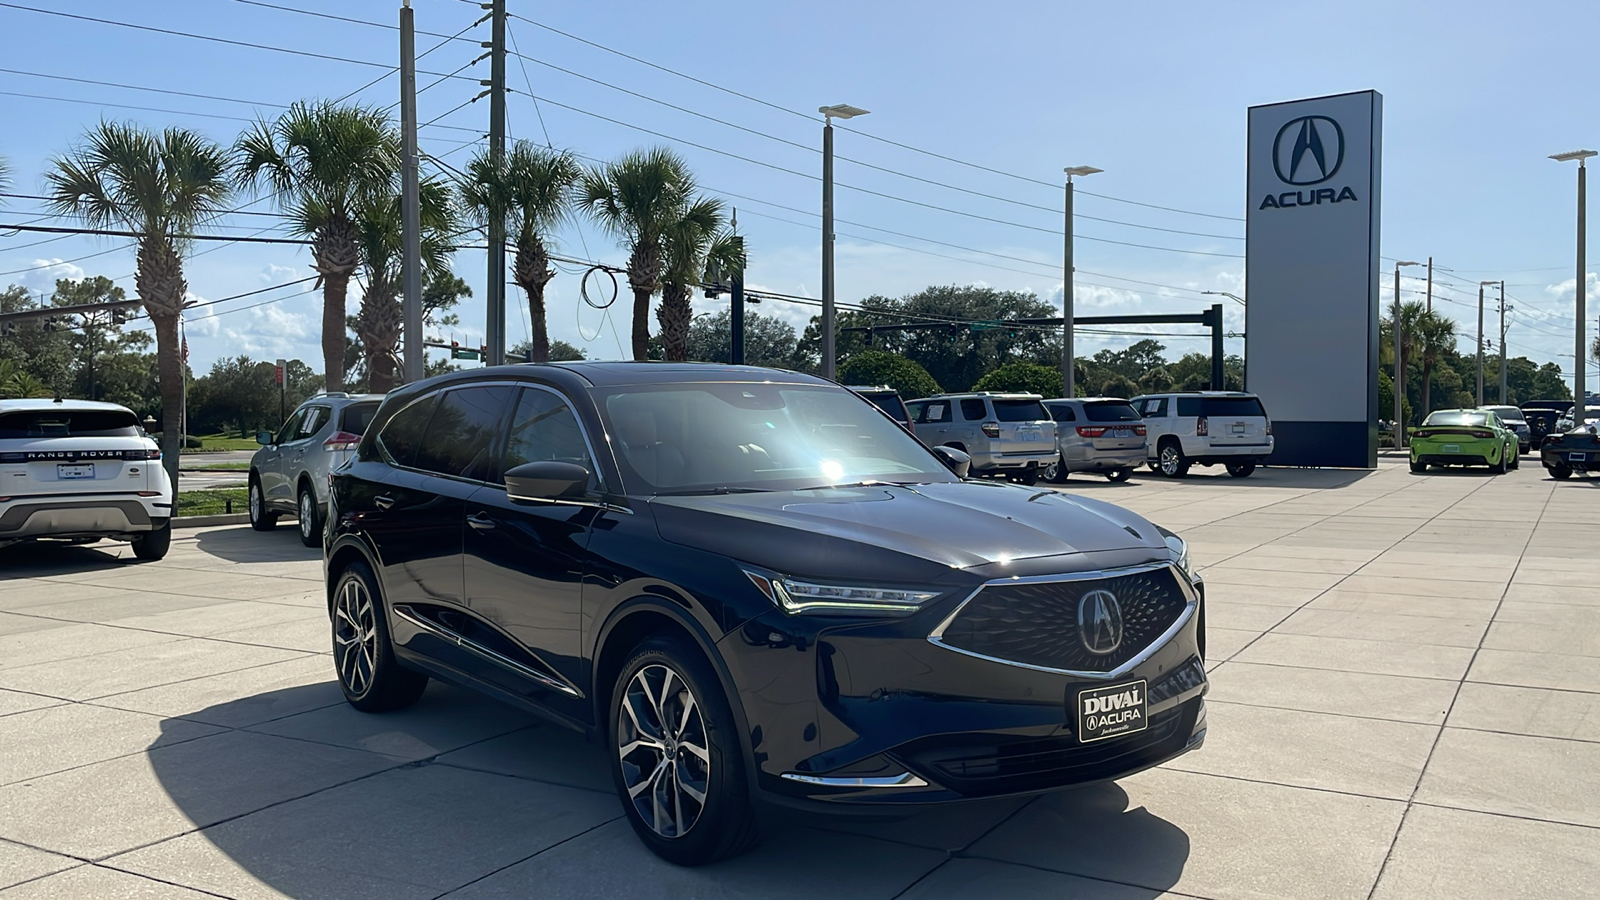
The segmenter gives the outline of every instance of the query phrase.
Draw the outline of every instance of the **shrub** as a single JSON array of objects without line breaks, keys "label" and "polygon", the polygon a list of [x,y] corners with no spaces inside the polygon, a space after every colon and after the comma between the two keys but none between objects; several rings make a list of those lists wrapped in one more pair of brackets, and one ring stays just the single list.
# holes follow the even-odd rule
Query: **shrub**
[{"label": "shrub", "polygon": [[869,350],[853,354],[839,370],[840,383],[855,385],[886,385],[895,389],[904,399],[916,399],[939,393],[941,389],[936,380],[919,364],[904,357],[883,350]]},{"label": "shrub", "polygon": [[1065,388],[1061,372],[1057,369],[1035,363],[1019,361],[1006,364],[985,374],[972,388],[977,391],[1016,392],[1035,393],[1044,398],[1061,397]]}]

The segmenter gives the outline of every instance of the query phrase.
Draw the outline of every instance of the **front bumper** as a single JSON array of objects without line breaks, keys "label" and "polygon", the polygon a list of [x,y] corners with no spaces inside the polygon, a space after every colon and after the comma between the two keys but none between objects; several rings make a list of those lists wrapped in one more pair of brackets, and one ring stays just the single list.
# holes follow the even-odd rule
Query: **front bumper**
[{"label": "front bumper", "polygon": [[[1037,793],[1129,775],[1199,747],[1205,737],[1204,695],[1208,688],[1199,642],[1201,587],[1196,583],[1185,611],[1169,630],[1111,673],[1084,674],[986,657],[935,642],[934,631],[971,596],[949,598],[909,618],[843,624],[837,618],[806,635],[807,617],[764,614],[722,640],[720,647],[742,695],[759,791],[782,804],[870,809]],[[1141,682],[1146,683],[1147,726],[1140,732],[1103,740],[1080,740],[1077,712],[1080,691]]]},{"label": "front bumper", "polygon": [[171,516],[171,496],[142,497],[135,495],[116,494],[70,499],[64,496],[19,498],[0,505],[0,542],[43,537],[117,536],[151,531]]}]

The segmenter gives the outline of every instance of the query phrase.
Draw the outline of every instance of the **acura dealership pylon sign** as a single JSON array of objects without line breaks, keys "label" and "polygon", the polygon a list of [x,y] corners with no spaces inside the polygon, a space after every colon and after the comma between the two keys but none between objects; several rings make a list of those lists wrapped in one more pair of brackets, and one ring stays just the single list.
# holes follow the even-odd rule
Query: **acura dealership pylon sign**
[{"label": "acura dealership pylon sign", "polygon": [[1272,419],[1276,446],[1270,462],[1281,465],[1375,467],[1377,444],[1378,296],[1382,97],[1375,90],[1251,107],[1248,112],[1246,383],[1262,399]]}]

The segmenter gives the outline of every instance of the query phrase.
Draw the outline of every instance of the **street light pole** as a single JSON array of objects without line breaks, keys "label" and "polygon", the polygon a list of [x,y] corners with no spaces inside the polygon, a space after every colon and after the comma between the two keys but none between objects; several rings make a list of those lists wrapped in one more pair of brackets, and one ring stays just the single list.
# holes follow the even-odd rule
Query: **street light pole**
[{"label": "street light pole", "polygon": [[1426,299],[1426,310],[1431,313],[1431,307],[1433,284],[1433,259],[1430,255],[1427,262],[1428,269]]},{"label": "street light pole", "polygon": [[1073,211],[1074,188],[1072,179],[1099,173],[1103,170],[1090,166],[1065,167],[1066,182],[1065,187],[1064,228],[1063,299],[1063,353],[1062,357],[1063,397],[1070,398],[1075,397],[1075,383],[1074,264],[1073,250],[1074,246]]},{"label": "street light pole", "polygon": [[[505,362],[506,336],[506,233],[505,210],[491,203],[487,233],[487,279],[485,292],[487,305],[486,341],[487,353],[484,363],[488,365],[501,365]],[[491,37],[490,120],[489,150],[493,169],[500,173],[504,164],[506,128],[505,64],[506,60],[506,0],[491,0]]]},{"label": "street light pole", "polygon": [[1592,150],[1578,150],[1554,155],[1549,158],[1559,161],[1577,161],[1579,165],[1577,204],[1576,277],[1575,284],[1576,300],[1575,323],[1574,397],[1573,422],[1580,427],[1585,421],[1586,365],[1587,358],[1585,309],[1586,291],[1586,159],[1600,154]]},{"label": "street light pole", "polygon": [[1414,266],[1423,264],[1415,261],[1397,261],[1395,265],[1394,281],[1393,344],[1395,363],[1395,370],[1392,386],[1394,413],[1394,448],[1399,449],[1405,447],[1403,417],[1404,379],[1403,354],[1404,335],[1402,336],[1400,270],[1402,266]]},{"label": "street light pole", "polygon": [[1502,279],[1499,283],[1499,303],[1500,321],[1499,344],[1499,387],[1498,400],[1501,405],[1508,404],[1507,395],[1506,346],[1505,348],[1506,320],[1505,283]]},{"label": "street light pole", "polygon": [[401,99],[403,147],[403,165],[401,198],[403,251],[402,293],[403,299],[403,382],[413,383],[422,379],[424,370],[424,356],[421,294],[419,184],[417,133],[414,12],[408,0],[404,0],[401,16]]},{"label": "street light pole", "polygon": [[822,347],[821,374],[824,379],[834,380],[836,376],[836,321],[834,265],[833,194],[833,133],[832,118],[848,119],[867,114],[869,111],[846,104],[818,107],[825,118],[823,133],[822,258],[822,307],[820,328]]}]

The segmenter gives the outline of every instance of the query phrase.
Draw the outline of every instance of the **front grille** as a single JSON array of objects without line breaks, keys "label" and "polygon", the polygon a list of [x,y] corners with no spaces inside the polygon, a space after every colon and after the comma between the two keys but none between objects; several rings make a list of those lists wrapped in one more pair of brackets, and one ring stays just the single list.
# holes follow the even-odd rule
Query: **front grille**
[{"label": "front grille", "polygon": [[967,796],[977,797],[1043,790],[1118,777],[1159,762],[1182,750],[1193,726],[1193,702],[1153,715],[1146,731],[1123,738],[1082,745],[1071,733],[1041,738],[1006,735],[959,734],[926,738],[898,747],[892,754],[912,769],[932,776],[936,783]]},{"label": "front grille", "polygon": [[[1005,583],[983,587],[946,626],[939,641],[948,646],[992,658],[1052,669],[1088,672],[1109,672],[1138,655],[1178,620],[1188,602],[1170,567],[1099,579],[1036,583]],[[1095,654],[1086,647],[1078,622],[1079,600],[1094,590],[1112,593],[1121,609],[1122,640],[1111,653]]]}]

